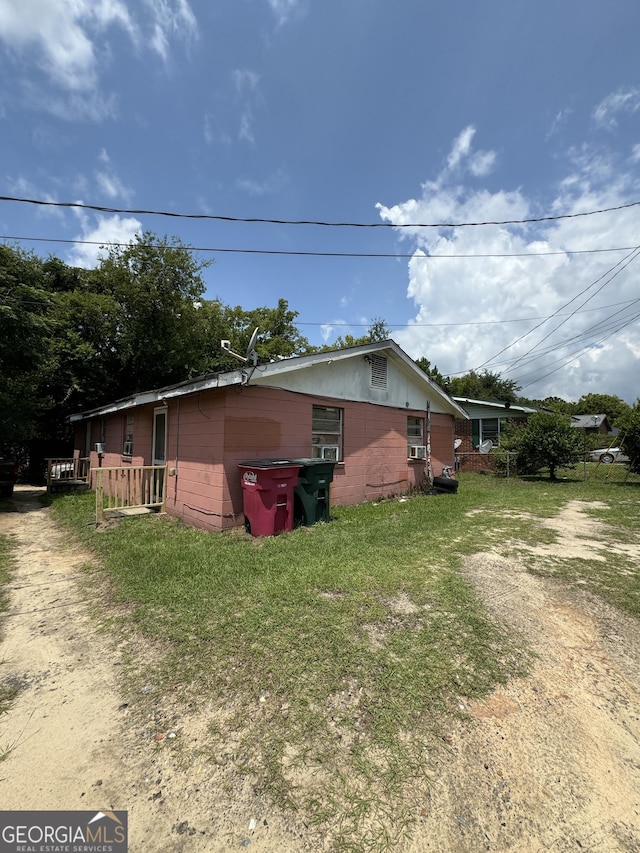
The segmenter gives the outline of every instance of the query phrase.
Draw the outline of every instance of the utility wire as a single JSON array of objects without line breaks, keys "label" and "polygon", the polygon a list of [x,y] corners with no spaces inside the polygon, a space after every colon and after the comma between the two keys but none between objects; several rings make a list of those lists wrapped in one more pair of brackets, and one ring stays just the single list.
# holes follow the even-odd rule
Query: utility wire
[{"label": "utility wire", "polygon": [[[450,322],[446,323],[400,323],[386,322],[389,331],[404,329],[425,328],[460,327],[475,326],[498,325],[521,322],[529,322],[539,320],[548,320],[555,316],[566,316],[554,314],[544,317],[516,318],[501,320],[475,321]],[[296,326],[329,326],[333,328],[360,328],[367,328],[371,327],[371,322],[364,323],[340,321],[332,322],[314,322],[296,321]],[[586,314],[621,306],[621,311],[637,303],[640,299],[635,299],[587,309],[573,313]],[[501,361],[500,364],[506,364],[517,359],[515,358]],[[557,347],[549,347],[551,351]]]},{"label": "utility wire", "polygon": [[[429,254],[415,255],[415,253],[368,253],[282,250],[187,246],[189,250],[194,252],[224,254],[245,254],[313,257],[381,258],[425,260],[446,259],[477,259],[579,255],[628,251],[635,247],[619,247],[573,250],[559,250],[538,252],[467,254]],[[13,241],[40,242],[97,246],[105,247],[128,248],[132,243],[86,240],[75,238],[59,238],[0,235],[0,240]],[[159,248],[158,244],[139,243],[141,248]]]},{"label": "utility wire", "polygon": [[[612,330],[611,329],[610,333],[602,337],[589,346],[584,348],[578,353],[567,360],[557,367],[541,376],[537,376],[529,382],[522,384],[517,380],[515,381],[521,389],[541,381],[551,375],[557,372],[587,353],[590,350],[598,346],[613,335],[640,318],[640,312]],[[527,376],[535,374],[525,374],[524,380]]]},{"label": "utility wire", "polygon": [[498,353],[486,360],[474,370],[476,371],[480,370],[496,360],[501,355],[538,329],[546,322],[572,303],[578,297],[597,284],[619,266],[628,260],[630,264],[633,255],[637,252],[640,247],[634,247],[632,251],[599,277],[596,281],[591,283],[578,294],[566,303],[558,308],[551,317],[548,317],[504,347]]},{"label": "utility wire", "polygon": [[[614,332],[624,327],[634,320],[636,315],[629,320],[624,318],[614,319],[616,317],[632,305],[637,305],[640,301],[640,297],[608,317],[594,324],[583,331],[559,343],[550,345],[534,355],[531,355],[523,361],[522,367],[529,366],[543,357],[556,351],[561,347],[565,348],[571,345],[587,340],[592,340],[595,334],[599,334],[610,331]],[[514,364],[519,359],[516,358],[499,362],[499,365]],[[511,367],[505,367],[506,371],[510,371]],[[603,309],[600,308],[596,309],[587,309],[592,311]]]},{"label": "utility wire", "polygon": [[185,219],[219,221],[241,223],[255,223],[285,225],[307,225],[327,227],[378,228],[454,228],[493,225],[518,225],[577,218],[618,211],[631,208],[640,205],[638,201],[612,207],[576,213],[509,220],[430,223],[403,223],[397,224],[386,222],[365,223],[312,220],[290,220],[254,217],[237,217],[221,215],[186,213],[147,209],[117,208],[79,202],[61,202],[6,196],[0,196],[0,201],[35,205],[48,207],[80,209],[113,214],[148,215]]},{"label": "utility wire", "polygon": [[[619,268],[596,290],[589,296],[573,311],[554,328],[549,332],[540,340],[526,353],[520,356],[509,369],[510,370],[523,359],[536,350],[544,341],[549,339],[554,334],[574,316],[590,301],[607,286],[625,269],[637,258],[640,251],[640,246],[637,249],[617,264]],[[593,286],[601,281],[603,277],[600,277],[598,280],[587,287],[562,307],[565,308],[589,290]],[[607,274],[611,273],[615,266]],[[557,316],[557,312],[552,316]]]}]

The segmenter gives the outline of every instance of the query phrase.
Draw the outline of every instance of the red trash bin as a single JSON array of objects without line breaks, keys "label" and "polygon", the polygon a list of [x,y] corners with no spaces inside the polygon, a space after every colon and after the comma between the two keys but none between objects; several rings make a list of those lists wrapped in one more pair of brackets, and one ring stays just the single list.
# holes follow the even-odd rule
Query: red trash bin
[{"label": "red trash bin", "polygon": [[294,490],[297,483],[300,465],[288,460],[259,460],[239,464],[243,494],[243,505],[246,529],[254,536],[269,536],[293,529],[294,515]]}]

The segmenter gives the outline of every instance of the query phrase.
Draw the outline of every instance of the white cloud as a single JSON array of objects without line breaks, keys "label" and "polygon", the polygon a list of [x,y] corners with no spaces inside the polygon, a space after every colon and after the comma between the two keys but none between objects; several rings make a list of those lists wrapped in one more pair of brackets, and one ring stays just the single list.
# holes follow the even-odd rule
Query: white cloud
[{"label": "white cloud", "polygon": [[[415,304],[415,313],[408,329],[393,335],[412,357],[425,356],[447,376],[485,368],[521,383],[524,393],[535,398],[554,394],[575,400],[588,391],[617,394],[632,403],[639,394],[636,381],[640,328],[629,320],[640,310],[640,305],[606,307],[636,300],[640,259],[614,278],[605,273],[626,253],[575,254],[579,250],[637,245],[636,213],[633,209],[609,214],[563,219],[543,224],[400,229],[399,234],[414,245],[414,254],[408,265],[407,297]],[[468,128],[454,141],[445,169],[422,187],[422,195],[392,206],[377,205],[381,218],[394,224],[523,220],[541,214],[537,201],[522,190],[499,189],[492,192],[460,181],[461,169],[472,160],[473,128]],[[640,192],[638,172],[624,171],[616,158],[582,148],[571,154],[568,177],[559,184],[555,200],[542,212],[574,213],[611,207],[638,199]],[[542,251],[559,253],[524,257],[518,256]]]},{"label": "white cloud", "polygon": [[[9,193],[14,196],[21,198],[36,199],[54,203],[59,200],[50,192],[44,191],[22,176],[14,179],[9,178],[8,185]],[[36,207],[36,216],[44,218],[58,219],[60,220],[64,219],[64,213],[61,208],[53,206],[44,205]]]},{"label": "white cloud", "polygon": [[454,141],[446,163],[451,170],[457,167],[461,160],[468,155],[471,149],[471,144],[476,131],[474,127],[468,125],[459,135]]},{"label": "white cloud", "polygon": [[482,177],[493,171],[496,161],[496,154],[492,151],[472,151],[472,143],[477,129],[470,125],[463,130],[454,141],[447,159],[447,167],[450,172],[459,171],[464,171],[465,167],[476,177]]},{"label": "white cloud", "polygon": [[103,166],[96,171],[95,175],[97,184],[100,191],[110,199],[122,198],[127,204],[133,196],[132,190],[125,185],[116,173],[109,157],[105,149],[103,149],[98,157]]},{"label": "white cloud", "polygon": [[235,69],[232,74],[232,80],[236,95],[242,105],[237,139],[254,144],[255,140],[253,131],[254,117],[253,105],[263,102],[259,90],[260,75],[248,69]]},{"label": "white cloud", "polygon": [[235,69],[232,75],[236,91],[240,94],[247,90],[251,91],[255,91],[260,80],[260,75],[247,69]]},{"label": "white cloud", "polygon": [[469,168],[473,175],[477,177],[481,177],[490,173],[494,168],[496,160],[496,153],[491,151],[484,152],[480,151],[473,155],[470,159]]},{"label": "white cloud", "polygon": [[279,168],[262,182],[244,178],[236,180],[236,184],[238,188],[253,196],[258,196],[271,195],[277,193],[285,186],[289,179],[287,174],[284,169]]},{"label": "white cloud", "polygon": [[152,28],[151,46],[166,62],[169,57],[171,39],[176,36],[188,42],[197,37],[198,33],[197,20],[187,0],[146,0],[145,4],[151,10],[153,23]]},{"label": "white cloud", "polygon": [[136,219],[132,217],[121,217],[121,215],[89,217],[84,210],[76,210],[75,213],[81,224],[81,233],[75,238],[85,242],[77,244],[70,253],[67,260],[70,265],[85,268],[94,268],[98,263],[99,259],[107,254],[109,244],[127,244],[133,240],[137,234],[142,233],[142,224]]},{"label": "white cloud", "polygon": [[558,111],[545,138],[548,141],[553,135],[557,133],[560,129],[567,121],[573,110],[567,108]]},{"label": "white cloud", "polygon": [[595,109],[593,113],[593,118],[597,126],[610,130],[614,130],[617,126],[618,122],[618,116],[622,113],[635,113],[640,107],[640,89],[636,88],[627,89],[612,93],[602,100]]},{"label": "white cloud", "polygon": [[[100,68],[109,58],[109,36],[112,30],[124,31],[135,48],[142,50],[147,43],[166,61],[168,57],[170,44],[173,39],[189,40],[197,35],[197,23],[187,0],[144,0],[150,13],[137,22],[132,16],[131,5],[121,0],[0,0],[0,41],[18,62],[16,80],[27,94],[29,103],[37,108],[46,109],[61,117],[100,120],[114,114],[114,96],[100,95]],[[41,74],[34,77],[36,68]]]},{"label": "white cloud", "polygon": [[95,86],[97,74],[96,47],[91,34],[116,24],[132,35],[135,29],[125,5],[119,0],[40,0],[4,0],[0,5],[0,36],[9,50],[20,55],[27,54],[56,85],[64,89],[74,91],[85,91]]},{"label": "white cloud", "polygon": [[267,0],[276,18],[279,27],[288,22],[295,13],[299,13],[301,11],[303,4],[300,0]]},{"label": "white cloud", "polygon": [[246,107],[243,111],[240,117],[240,124],[238,132],[238,137],[240,141],[245,141],[254,144],[255,140],[252,129],[253,123],[253,114],[250,107]]}]

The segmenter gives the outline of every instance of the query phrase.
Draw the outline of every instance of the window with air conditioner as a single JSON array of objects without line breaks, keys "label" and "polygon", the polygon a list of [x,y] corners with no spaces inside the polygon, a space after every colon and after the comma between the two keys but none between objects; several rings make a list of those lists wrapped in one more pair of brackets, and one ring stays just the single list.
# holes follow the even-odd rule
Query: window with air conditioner
[{"label": "window with air conditioner", "polygon": [[408,447],[407,456],[412,459],[421,459],[426,458],[426,449],[424,437],[424,418],[413,416],[407,416],[407,443]]},{"label": "window with air conditioner", "polygon": [[339,462],[342,458],[342,451],[343,409],[335,407],[313,406],[312,417],[312,457]]},{"label": "window with air conditioner", "polygon": [[122,456],[133,456],[133,441],[134,419],[134,414],[127,414],[125,422],[125,436],[124,438]]}]

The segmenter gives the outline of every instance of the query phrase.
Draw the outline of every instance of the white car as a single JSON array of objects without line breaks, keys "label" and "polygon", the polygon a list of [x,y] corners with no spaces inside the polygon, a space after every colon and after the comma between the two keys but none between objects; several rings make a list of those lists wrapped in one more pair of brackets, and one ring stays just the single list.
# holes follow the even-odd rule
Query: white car
[{"label": "white car", "polygon": [[624,463],[629,462],[629,457],[625,455],[620,447],[613,447],[609,448],[601,448],[593,450],[589,452],[589,460],[592,462],[601,462],[607,464],[615,462]]}]

